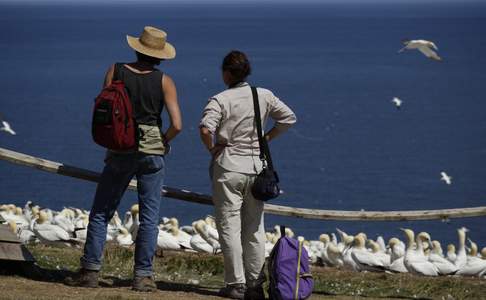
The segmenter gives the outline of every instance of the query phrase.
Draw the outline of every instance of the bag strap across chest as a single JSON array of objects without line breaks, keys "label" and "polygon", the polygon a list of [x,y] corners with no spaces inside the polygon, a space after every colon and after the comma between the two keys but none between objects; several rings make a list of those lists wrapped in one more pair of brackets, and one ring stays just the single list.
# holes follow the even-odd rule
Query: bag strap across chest
[{"label": "bag strap across chest", "polygon": [[262,132],[262,123],[259,104],[259,100],[257,90],[257,88],[252,86],[251,88],[253,99],[255,115],[255,121],[257,129],[260,150],[260,154],[259,156],[263,163],[265,168],[265,161],[269,170],[273,170],[273,164],[267,141],[263,136]]}]

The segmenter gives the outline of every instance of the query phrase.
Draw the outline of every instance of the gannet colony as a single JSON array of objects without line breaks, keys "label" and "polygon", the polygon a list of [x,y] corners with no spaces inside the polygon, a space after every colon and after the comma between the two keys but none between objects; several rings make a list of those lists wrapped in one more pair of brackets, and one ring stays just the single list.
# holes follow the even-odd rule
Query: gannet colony
[{"label": "gannet colony", "polygon": [[[391,237],[387,244],[381,235],[375,240],[369,239],[365,233],[351,235],[337,228],[335,233],[322,233],[318,240],[307,240],[301,236],[296,238],[304,241],[304,245],[308,252],[311,263],[357,271],[408,273],[426,276],[456,275],[486,277],[486,246],[479,253],[477,244],[467,238],[467,228],[457,229],[458,245],[448,244],[445,256],[440,242],[432,239],[428,232],[415,233],[410,229],[402,228],[404,241],[396,237]],[[80,247],[85,242],[89,218],[89,211],[71,207],[58,211],[40,207],[28,201],[23,208],[12,204],[0,204],[0,215],[7,224],[23,243],[35,243],[65,245],[71,247]],[[160,222],[157,246],[163,250],[173,250],[217,254],[221,252],[214,220],[210,215],[203,219],[197,220],[190,225],[180,226],[177,219],[163,217]],[[139,222],[139,205],[135,204],[123,216],[123,221],[116,212],[108,225],[106,240],[124,247],[131,247],[136,239]],[[266,233],[266,244],[265,249],[267,257],[281,235],[278,225],[271,231]],[[294,233],[290,228],[286,228],[284,235],[294,238]]]}]

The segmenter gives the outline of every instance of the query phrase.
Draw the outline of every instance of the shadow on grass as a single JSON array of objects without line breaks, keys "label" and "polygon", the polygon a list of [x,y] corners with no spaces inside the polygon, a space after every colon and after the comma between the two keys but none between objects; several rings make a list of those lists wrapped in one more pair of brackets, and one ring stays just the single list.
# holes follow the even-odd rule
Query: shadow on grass
[{"label": "shadow on grass", "polygon": [[[33,280],[43,282],[64,283],[65,278],[69,276],[73,276],[76,272],[65,270],[45,269],[33,263],[29,262],[0,261],[0,275],[14,276],[21,276]],[[191,284],[179,283],[164,281],[156,281],[157,289],[160,291],[190,292],[205,296],[217,296],[218,292],[214,290],[214,287],[208,287]],[[99,287],[106,288],[112,288],[131,287],[132,283],[132,279],[123,279],[113,276],[103,276],[100,280]]]},{"label": "shadow on grass", "polygon": [[217,296],[218,294],[219,293],[212,288],[201,286],[190,284],[180,283],[176,283],[164,281],[158,281],[156,282],[158,290],[167,291],[181,291],[195,293],[202,295],[209,296]]}]

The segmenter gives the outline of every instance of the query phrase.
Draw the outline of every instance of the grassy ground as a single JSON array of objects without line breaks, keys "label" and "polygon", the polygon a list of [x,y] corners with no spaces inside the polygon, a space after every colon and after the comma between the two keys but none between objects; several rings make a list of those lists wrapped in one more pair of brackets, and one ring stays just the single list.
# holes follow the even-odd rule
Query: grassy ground
[{"label": "grassy ground", "polygon": [[[63,248],[39,245],[29,245],[29,249],[33,254],[40,268],[30,269],[22,276],[18,276],[20,268],[0,268],[0,299],[54,299],[58,298],[83,299],[222,299],[216,296],[218,290],[222,285],[223,264],[220,256],[197,254],[165,252],[155,258],[154,263],[156,274],[155,278],[159,289],[155,294],[137,293],[130,290],[130,281],[133,265],[133,250],[109,246],[105,252],[101,283],[102,289],[85,289],[68,287],[61,284],[63,278],[78,268],[81,249]],[[413,276],[408,274],[358,273],[322,267],[314,267],[312,271],[315,279],[314,293],[311,299],[358,299],[364,297],[368,299],[388,299],[392,298],[413,299],[486,299],[486,280],[475,278],[451,277],[429,278]]]}]

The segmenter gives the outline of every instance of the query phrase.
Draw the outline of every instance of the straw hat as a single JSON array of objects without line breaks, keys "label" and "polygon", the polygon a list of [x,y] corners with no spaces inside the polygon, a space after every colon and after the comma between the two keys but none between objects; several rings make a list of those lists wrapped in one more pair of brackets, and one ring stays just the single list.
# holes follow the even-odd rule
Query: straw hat
[{"label": "straw hat", "polygon": [[130,47],[139,52],[146,55],[162,59],[173,59],[176,54],[175,48],[170,44],[166,40],[167,36],[166,32],[154,27],[146,26],[139,39],[138,38],[127,35],[127,41]]}]

